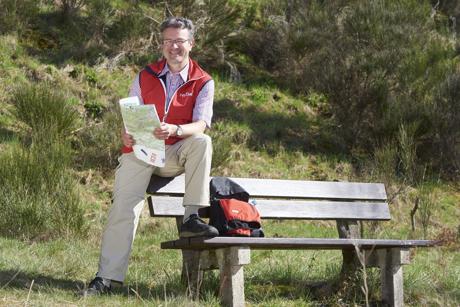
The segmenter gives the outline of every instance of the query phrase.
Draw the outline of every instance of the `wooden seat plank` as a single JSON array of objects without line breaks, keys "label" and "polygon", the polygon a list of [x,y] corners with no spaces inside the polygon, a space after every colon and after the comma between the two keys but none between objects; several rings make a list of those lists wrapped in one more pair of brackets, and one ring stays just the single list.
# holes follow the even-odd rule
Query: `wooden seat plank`
[{"label": "wooden seat plank", "polygon": [[262,238],[240,237],[217,237],[213,238],[185,238],[161,243],[161,249],[211,249],[224,248],[234,246],[245,246],[254,249],[334,249],[338,250],[349,249],[355,249],[355,246],[364,249],[400,248],[427,247],[438,245],[440,241],[430,240],[404,240],[382,239],[345,239],[323,238]]},{"label": "wooden seat plank", "polygon": [[[328,199],[337,199],[376,200],[386,200],[386,193],[384,185],[380,183],[337,182],[310,181],[292,180],[268,179],[263,180],[250,178],[230,178],[244,188],[253,197],[280,198]],[[182,196],[184,192],[184,176],[179,176],[172,179],[166,179],[167,184],[158,186],[151,181],[147,190],[147,194],[160,194]]]},{"label": "wooden seat plank", "polygon": [[[307,201],[285,200],[275,200],[259,199],[256,206],[262,218],[267,219],[320,219],[324,220],[331,219],[368,220],[390,220],[391,217],[387,203],[383,202],[349,202],[339,201],[335,202],[329,201]],[[165,216],[178,217],[184,215],[184,210],[181,197],[169,197],[153,196],[150,205],[153,211],[151,216]],[[206,210],[199,213],[201,217],[207,217]]]}]

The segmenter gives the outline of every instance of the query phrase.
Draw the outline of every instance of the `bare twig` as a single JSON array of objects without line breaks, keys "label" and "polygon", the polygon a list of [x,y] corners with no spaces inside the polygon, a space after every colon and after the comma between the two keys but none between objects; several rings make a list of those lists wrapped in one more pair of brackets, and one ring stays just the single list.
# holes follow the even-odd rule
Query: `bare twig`
[{"label": "bare twig", "polygon": [[138,299],[144,303],[144,304],[146,303],[136,290],[135,290],[132,288],[129,289],[136,295],[137,299]]},{"label": "bare twig", "polygon": [[[358,259],[362,267],[363,285],[361,289],[364,295],[365,295],[366,307],[369,307],[369,291],[367,281],[366,262],[367,262],[366,255],[365,251],[360,249],[359,245],[358,244],[354,242],[353,245],[355,249],[357,256]],[[373,247],[369,252],[369,255],[371,255],[374,249]]]},{"label": "bare twig", "polygon": [[412,231],[415,231],[415,215],[417,210],[419,206],[419,199],[418,196],[415,200],[415,203],[413,208],[410,213],[411,217],[411,223]]},{"label": "bare twig", "polygon": [[144,17],[151,20],[157,24],[159,25],[161,23],[159,21],[152,17],[148,15],[144,14]]},{"label": "bare twig", "polygon": [[432,7],[430,15],[430,18],[434,18],[435,17],[440,4],[440,1],[438,0],[436,4]]},{"label": "bare twig", "polygon": [[75,134],[80,131],[85,129],[94,127],[100,125],[104,124],[102,123],[104,122],[97,122],[99,123],[95,123],[87,126],[81,127],[70,132],[71,135]]},{"label": "bare twig", "polygon": [[171,11],[167,2],[165,4],[165,10],[168,12],[169,16],[174,16],[173,12]]},{"label": "bare twig", "polygon": [[30,296],[32,289],[32,288],[34,284],[34,280],[32,280],[29,290],[25,304],[27,307],[29,300]]}]

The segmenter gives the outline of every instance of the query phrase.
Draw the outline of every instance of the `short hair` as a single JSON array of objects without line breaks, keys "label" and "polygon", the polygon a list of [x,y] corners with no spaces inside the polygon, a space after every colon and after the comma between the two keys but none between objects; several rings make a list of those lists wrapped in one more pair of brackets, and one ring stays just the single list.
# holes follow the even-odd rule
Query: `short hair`
[{"label": "short hair", "polygon": [[189,19],[181,17],[169,17],[161,23],[160,28],[160,32],[162,33],[168,28],[185,29],[189,30],[190,38],[193,39],[195,32],[195,28],[192,21]]}]

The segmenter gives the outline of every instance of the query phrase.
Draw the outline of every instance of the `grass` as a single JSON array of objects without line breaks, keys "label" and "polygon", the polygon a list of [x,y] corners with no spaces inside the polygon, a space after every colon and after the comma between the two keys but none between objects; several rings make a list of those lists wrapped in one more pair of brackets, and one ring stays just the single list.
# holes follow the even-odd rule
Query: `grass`
[{"label": "grass", "polygon": [[[0,36],[0,175],[0,182],[10,180],[0,190],[10,197],[9,205],[2,204],[2,215],[8,211],[8,219],[0,219],[5,230],[0,237],[0,306],[220,306],[215,294],[219,281],[216,272],[207,272],[200,303],[185,297],[186,288],[180,283],[181,256],[179,251],[160,249],[160,242],[176,238],[177,233],[174,221],[152,219],[144,212],[135,242],[126,283],[112,295],[93,298],[82,298],[76,295],[96,273],[102,229],[109,209],[114,170],[119,152],[120,119],[116,106],[119,98],[124,97],[138,67],[129,58],[123,59],[127,64],[113,66],[110,58],[97,54],[87,60],[94,65],[79,59],[92,50],[78,50],[72,36],[65,39],[63,48],[57,48],[52,42],[74,30],[55,27],[56,15],[42,15],[41,19],[51,18],[54,26],[41,33],[40,26],[19,37],[12,34]],[[356,162],[344,154],[328,120],[319,120],[317,113],[327,113],[328,97],[314,91],[302,97],[296,97],[273,85],[268,74],[256,68],[257,73],[245,75],[246,84],[231,83],[215,74],[216,87],[213,126],[210,131],[214,144],[214,153],[212,175],[316,180],[383,181],[392,198],[391,207],[392,221],[377,224],[364,223],[364,236],[383,238],[435,238],[444,240],[445,246],[412,251],[412,265],[405,266],[405,301],[408,306],[460,306],[459,206],[460,196],[458,183],[435,182],[426,184],[436,197],[434,204],[425,208],[425,230],[421,223],[423,216],[416,214],[416,230],[411,231],[410,214],[414,200],[423,186],[408,186],[398,177],[395,146],[391,142],[358,170]],[[249,306],[343,306],[364,304],[358,283],[354,289],[347,288],[331,295],[319,295],[318,286],[324,281],[333,281],[340,270],[341,256],[339,251],[253,251],[251,264],[245,268],[246,299]],[[42,215],[23,214],[33,222],[50,224],[49,228],[32,227],[36,235],[24,236],[19,220],[21,209],[42,208],[43,203],[64,204],[78,204],[78,215],[71,222],[85,220],[82,234],[65,231],[65,223],[59,222],[64,231],[49,235],[56,225],[47,218],[59,216],[52,206],[42,210]],[[337,237],[335,223],[330,221],[288,222],[267,221],[263,225],[267,236],[312,237]],[[25,93],[15,92],[18,84],[40,89],[40,84],[47,84],[40,95],[45,97],[48,88],[59,90],[61,97],[42,100],[52,106],[37,105],[37,112],[45,116],[19,118],[31,111],[28,104],[31,94],[22,101],[22,114],[15,114],[15,104]],[[52,127],[55,122],[67,141],[61,151],[47,150],[45,154],[32,156],[30,144],[45,139],[44,134],[32,137],[36,127]],[[379,299],[379,282],[375,269],[367,271],[371,303]],[[43,109],[56,108],[64,95],[67,107],[43,114]],[[34,194],[26,189],[30,186],[40,191]],[[49,47],[40,47],[40,41]]]},{"label": "grass", "polygon": [[[73,173],[84,206],[85,220],[89,226],[88,235],[82,238],[77,236],[50,240],[25,240],[0,237],[0,304],[9,305],[60,306],[139,306],[219,306],[216,296],[218,278],[215,272],[207,273],[200,302],[190,301],[185,295],[185,288],[180,282],[181,257],[178,251],[159,249],[160,242],[176,238],[175,222],[150,218],[144,212],[135,242],[126,283],[112,295],[95,298],[82,298],[76,295],[94,275],[97,269],[101,232],[110,205],[111,183],[113,179],[113,162],[107,161],[110,152],[116,158],[117,146],[112,143],[117,134],[110,136],[118,118],[113,115],[109,122],[103,119],[102,124],[87,128],[80,133],[87,138],[85,142],[73,144],[87,155],[77,159]],[[326,180],[366,181],[366,177],[359,177],[347,157],[334,154],[327,155],[297,147],[296,143],[267,142],[271,135],[256,132],[264,122],[253,123],[248,115],[234,116],[232,106],[238,105],[238,110],[252,110],[252,99],[252,88],[233,85],[220,79],[218,87],[223,89],[217,99],[216,120],[212,131],[215,146],[221,144],[215,155],[214,175]],[[312,306],[320,304],[342,306],[347,303],[363,303],[359,288],[354,290],[355,296],[350,296],[347,291],[328,296],[319,296],[315,286],[326,280],[334,280],[340,270],[341,256],[338,251],[253,251],[251,264],[245,269],[246,281],[246,299],[249,306]],[[414,251],[412,264],[405,267],[405,283],[406,303],[410,306],[428,305],[458,306],[460,294],[457,288],[460,264],[458,238],[455,232],[459,214],[457,205],[460,197],[457,185],[433,184],[438,191],[437,205],[433,210],[427,236],[431,238],[443,236],[451,240],[447,247]],[[383,238],[422,238],[423,229],[410,230],[409,212],[412,207],[409,189],[394,199],[391,209],[394,220],[381,224],[371,232],[371,225],[365,224],[365,234]],[[268,236],[336,237],[336,230],[334,222],[314,221],[310,222],[267,222],[263,225]],[[274,105],[274,118],[285,115],[278,104],[299,105],[294,99],[275,88],[264,88],[266,98],[276,94],[283,98],[266,102]],[[376,272],[369,270],[368,282],[371,302],[379,299],[379,284]],[[271,119],[272,130],[284,132],[286,128]],[[315,132],[313,128],[302,131],[302,137]],[[308,120],[314,116],[306,108],[303,113]],[[71,81],[77,89],[82,84]],[[260,148],[258,142],[266,144]],[[237,91],[241,96],[234,96]]]},{"label": "grass", "polygon": [[[42,242],[27,242],[15,239],[0,238],[1,255],[0,260],[0,296],[2,304],[9,305],[29,304],[35,306],[59,306],[63,305],[108,306],[219,306],[215,294],[218,284],[218,278],[216,272],[208,272],[205,277],[200,303],[190,301],[185,295],[185,288],[180,282],[181,252],[173,250],[163,250],[159,248],[160,242],[176,238],[176,226],[173,220],[150,218],[146,209],[143,214],[131,258],[130,266],[125,285],[117,289],[114,295],[92,298],[82,298],[76,295],[92,277],[97,267],[100,235],[103,216],[96,217],[93,221],[92,235],[85,239],[66,240],[62,239]],[[321,303],[338,306],[342,304],[343,296],[318,297],[314,286],[325,280],[334,280],[340,270],[341,256],[339,251],[253,251],[251,262],[245,269],[246,297],[249,306],[309,306]],[[433,305],[438,306],[456,306],[460,298],[460,292],[458,288],[460,261],[457,245],[449,247],[422,249],[412,252],[412,264],[405,266],[405,298],[407,306]],[[334,222],[315,222],[266,222],[264,226],[269,237],[281,234],[289,236],[334,237],[336,232]],[[379,297],[378,279],[373,271],[369,270],[370,299],[376,301]]]},{"label": "grass", "polygon": [[[219,280],[215,272],[207,273],[200,302],[190,301],[185,295],[185,288],[180,282],[181,257],[178,251],[159,249],[160,242],[176,238],[175,222],[150,218],[144,212],[135,242],[126,283],[114,295],[85,299],[76,295],[94,275],[97,269],[101,233],[110,203],[111,183],[113,179],[113,170],[107,160],[110,152],[116,157],[116,145],[110,143],[117,137],[106,132],[118,122],[113,114],[110,121],[102,120],[104,124],[87,128],[82,133],[87,138],[86,142],[73,144],[85,152],[86,158],[77,158],[73,176],[79,183],[80,198],[84,205],[85,219],[89,227],[86,237],[58,237],[53,240],[25,240],[0,237],[0,302],[5,305],[64,306],[139,306],[219,306],[215,294]],[[234,117],[231,105],[238,105],[238,110],[251,110],[252,89],[231,84],[222,80],[217,84],[223,91],[218,95],[216,120],[212,132],[216,144],[222,144],[215,158],[220,162],[214,165],[213,175],[263,177],[301,179],[366,181],[365,177],[359,177],[347,157],[333,154],[327,155],[297,147],[296,143],[265,142],[272,136],[256,132],[264,122],[252,123],[248,115]],[[249,306],[312,306],[320,304],[339,306],[349,303],[363,303],[359,289],[355,290],[356,297],[350,297],[347,291],[328,296],[318,296],[315,286],[326,280],[334,280],[340,270],[341,256],[338,251],[254,251],[252,255],[252,263],[246,269],[246,299]],[[405,283],[406,303],[410,306],[429,305],[458,306],[460,294],[457,288],[460,264],[458,238],[455,231],[459,215],[457,203],[460,197],[457,186],[438,183],[433,188],[439,189],[437,206],[433,210],[427,236],[431,238],[442,237],[450,238],[450,246],[413,252],[413,263],[405,268]],[[413,207],[407,190],[393,200],[391,209],[394,220],[381,224],[371,232],[371,225],[365,224],[365,234],[383,238],[422,238],[423,229],[410,230],[409,210]],[[336,237],[336,230],[334,222],[316,221],[310,222],[265,222],[264,227],[268,236]],[[263,88],[268,98],[276,94],[283,98],[266,102],[275,105],[273,117],[285,115],[277,103],[299,105],[296,101],[276,88]],[[371,302],[379,299],[379,285],[376,273],[369,269],[368,280]],[[270,121],[272,131],[285,131],[281,124]],[[302,137],[314,132],[314,128],[304,130]],[[306,108],[303,113],[307,119],[313,116]],[[269,145],[257,147],[258,142]],[[242,96],[231,96],[238,91]],[[80,83],[72,83],[78,88]]]}]

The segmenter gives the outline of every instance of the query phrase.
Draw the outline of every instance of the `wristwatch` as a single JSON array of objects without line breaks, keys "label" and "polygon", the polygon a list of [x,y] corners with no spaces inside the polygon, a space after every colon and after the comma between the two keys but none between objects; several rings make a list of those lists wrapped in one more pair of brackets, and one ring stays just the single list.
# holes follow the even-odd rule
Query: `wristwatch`
[{"label": "wristwatch", "polygon": [[183,130],[181,126],[179,125],[177,125],[176,136],[180,137],[181,136],[183,135]]}]

